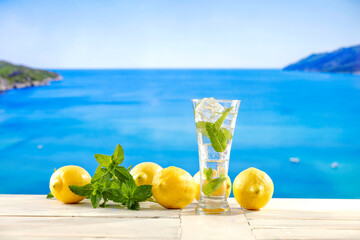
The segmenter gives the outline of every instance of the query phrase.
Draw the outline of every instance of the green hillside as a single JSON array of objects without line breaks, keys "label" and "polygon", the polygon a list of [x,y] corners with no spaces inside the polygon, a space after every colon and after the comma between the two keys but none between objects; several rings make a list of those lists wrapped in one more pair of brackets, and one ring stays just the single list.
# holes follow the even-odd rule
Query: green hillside
[{"label": "green hillside", "polygon": [[34,69],[20,65],[15,65],[5,61],[0,61],[0,91],[4,91],[16,88],[23,88],[37,86],[47,85],[50,81],[57,80],[61,80],[61,76],[56,73],[44,70]]},{"label": "green hillside", "polygon": [[46,79],[59,77],[59,74],[53,72],[42,70],[33,69],[31,68],[20,65],[15,65],[5,61],[0,61],[0,77],[7,80],[11,83],[17,82],[18,83],[22,83],[32,81],[42,81]]}]

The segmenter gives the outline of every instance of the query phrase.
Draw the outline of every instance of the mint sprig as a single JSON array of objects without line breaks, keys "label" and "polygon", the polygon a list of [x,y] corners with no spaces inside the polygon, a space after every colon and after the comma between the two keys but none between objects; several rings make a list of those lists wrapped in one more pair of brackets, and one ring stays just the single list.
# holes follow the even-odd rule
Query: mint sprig
[{"label": "mint sprig", "polygon": [[224,112],[223,112],[221,117],[214,123],[217,129],[220,129],[221,126],[225,120],[229,113],[233,108],[234,107],[229,107],[231,108],[226,108]]},{"label": "mint sprig", "polygon": [[[46,197],[46,199],[50,199],[54,198],[53,194],[50,192]],[[54,168],[54,172],[56,172],[56,168]]]},{"label": "mint sprig", "polygon": [[226,178],[225,174],[221,174],[218,178],[213,179],[206,184],[203,188],[202,190],[204,194],[208,197],[218,189],[219,189],[226,179]]},{"label": "mint sprig", "polygon": [[[139,210],[140,206],[139,202],[145,201],[152,196],[152,185],[147,185],[137,186],[129,171],[131,167],[127,168],[121,166],[124,159],[124,152],[122,147],[118,144],[112,155],[110,156],[102,154],[95,154],[95,158],[99,165],[96,170],[89,184],[82,186],[70,185],[69,189],[77,195],[89,198],[91,203],[94,208],[97,208],[98,206],[105,207],[107,202],[111,200],[116,203],[120,203],[131,210]],[[103,200],[101,204],[99,203]]]},{"label": "mint sprig", "polygon": [[226,150],[227,144],[227,140],[224,133],[219,129],[217,129],[215,124],[208,122],[206,122],[206,130],[208,133],[213,149],[218,152],[223,152]]},{"label": "mint sprig", "polygon": [[206,179],[208,182],[212,180],[213,176],[213,172],[212,168],[209,167],[207,170],[206,167],[203,171],[204,174]]},{"label": "mint sprig", "polygon": [[88,185],[81,186],[73,185],[69,185],[69,189],[74,193],[79,196],[90,196],[93,192],[95,189],[93,185],[91,184],[86,184]]},{"label": "mint sprig", "polygon": [[212,145],[215,151],[219,152],[223,152],[226,150],[227,144],[227,140],[231,140],[232,136],[231,132],[227,129],[222,127],[221,126],[230,112],[233,108],[234,107],[232,107],[225,109],[225,110],[220,117],[215,123],[200,121],[199,120],[196,124],[197,129],[204,135],[209,138]]},{"label": "mint sprig", "polygon": [[45,197],[48,199],[54,198],[53,194],[51,192]]}]

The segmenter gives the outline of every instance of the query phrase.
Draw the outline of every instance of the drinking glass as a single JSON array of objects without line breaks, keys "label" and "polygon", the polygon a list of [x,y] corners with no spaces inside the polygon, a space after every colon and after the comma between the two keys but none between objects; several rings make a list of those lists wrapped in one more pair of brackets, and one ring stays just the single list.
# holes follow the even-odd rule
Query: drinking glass
[{"label": "drinking glass", "polygon": [[239,107],[240,105],[240,100],[216,100],[213,98],[206,98],[202,99],[192,99],[194,111],[197,134],[200,171],[200,197],[195,211],[201,214],[224,214],[229,213],[230,209],[227,200],[227,190],[230,186],[230,180],[227,180],[230,154],[234,130]]}]

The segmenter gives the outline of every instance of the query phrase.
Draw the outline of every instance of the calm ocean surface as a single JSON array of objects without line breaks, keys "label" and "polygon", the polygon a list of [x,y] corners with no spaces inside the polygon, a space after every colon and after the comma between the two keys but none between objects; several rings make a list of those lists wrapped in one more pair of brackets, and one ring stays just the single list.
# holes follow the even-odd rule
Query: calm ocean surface
[{"label": "calm ocean surface", "polygon": [[[185,169],[193,175],[199,169],[196,134],[191,98],[215,97],[221,99],[242,99],[239,111],[231,153],[229,174],[232,181],[240,171],[252,166],[267,172],[275,183],[275,197],[347,198],[360,198],[360,75],[287,72],[277,70],[58,70],[65,80],[54,82],[49,86],[9,91],[0,95],[0,193],[22,193],[45,194],[49,193],[48,182],[54,168],[70,164],[83,166],[92,175],[97,165],[93,153],[111,154],[116,144],[120,143],[125,149],[125,167],[145,161],[153,161],[164,167],[174,165]],[[290,157],[299,157],[300,163],[289,162]],[[332,162],[338,162],[338,168],[331,168]]]}]

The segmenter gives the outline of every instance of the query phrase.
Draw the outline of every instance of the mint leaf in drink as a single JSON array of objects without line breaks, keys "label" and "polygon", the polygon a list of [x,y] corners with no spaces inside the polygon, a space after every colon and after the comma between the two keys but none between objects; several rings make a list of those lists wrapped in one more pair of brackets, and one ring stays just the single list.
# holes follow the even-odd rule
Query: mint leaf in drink
[{"label": "mint leaf in drink", "polygon": [[220,129],[223,133],[225,137],[226,140],[231,140],[232,139],[232,135],[230,131],[228,129],[224,128],[220,128]]},{"label": "mint leaf in drink", "polygon": [[232,139],[232,134],[228,129],[224,128],[221,127],[221,126],[230,112],[233,108],[234,107],[229,107],[231,108],[226,108],[222,114],[216,122],[214,123],[209,122],[201,121],[196,122],[196,127],[199,132],[203,135],[209,138],[212,145],[215,151],[220,152],[222,152],[226,150],[227,145],[227,141]]},{"label": "mint leaf in drink", "polygon": [[215,123],[216,128],[219,129],[220,129],[221,126],[225,120],[229,113],[233,108],[234,107],[232,107],[225,109],[225,110],[222,114],[222,115]]},{"label": "mint leaf in drink", "polygon": [[74,193],[77,195],[82,196],[86,196],[86,197],[90,196],[90,195],[94,190],[94,188],[92,184],[91,183],[83,186],[72,185],[69,185],[69,189]]},{"label": "mint leaf in drink", "polygon": [[96,154],[94,155],[96,160],[99,164],[101,166],[108,169],[110,167],[111,163],[111,157],[107,155],[100,154]]},{"label": "mint leaf in drink", "polygon": [[204,169],[203,172],[205,176],[205,177],[208,182],[212,180],[213,176],[213,172],[212,168],[207,168],[209,169]]},{"label": "mint leaf in drink", "polygon": [[226,179],[226,176],[223,174],[221,174],[220,177],[212,180],[205,185],[202,190],[204,194],[208,197],[214,192],[218,189],[219,189]]},{"label": "mint leaf in drink", "polygon": [[219,129],[217,129],[216,125],[212,123],[208,122],[206,122],[206,129],[210,137],[210,141],[214,150],[218,152],[224,152],[227,146],[227,140],[223,132]]},{"label": "mint leaf in drink", "polygon": [[196,127],[201,133],[202,134],[207,137],[209,138],[209,135],[206,129],[206,122],[202,121],[198,121],[196,124]]},{"label": "mint leaf in drink", "polygon": [[53,194],[51,192],[45,197],[48,199],[54,198]]}]

